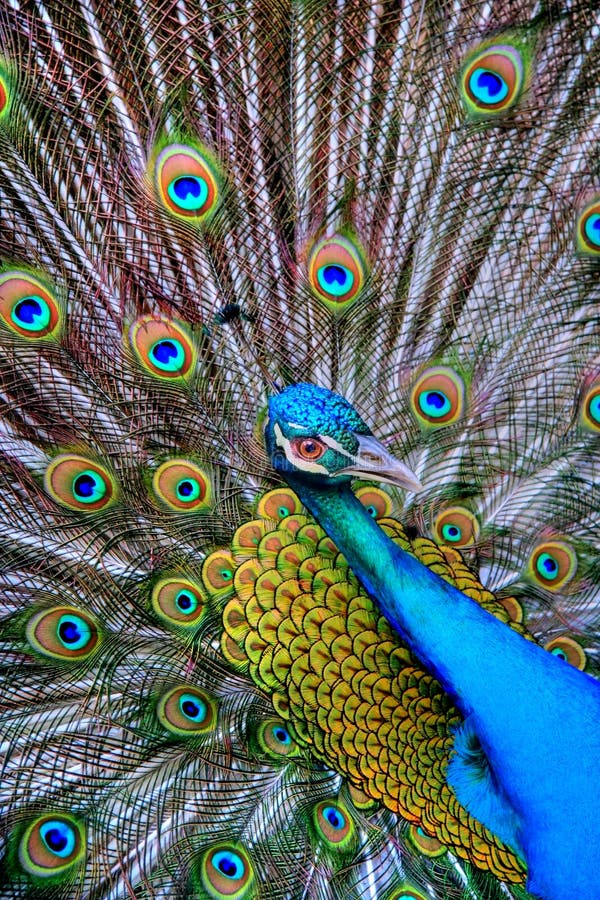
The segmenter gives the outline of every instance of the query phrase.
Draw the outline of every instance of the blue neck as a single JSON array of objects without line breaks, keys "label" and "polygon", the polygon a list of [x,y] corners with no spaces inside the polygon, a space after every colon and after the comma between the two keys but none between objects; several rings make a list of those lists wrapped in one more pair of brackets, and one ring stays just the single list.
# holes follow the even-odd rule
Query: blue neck
[{"label": "blue neck", "polygon": [[[573,837],[578,828],[585,833],[589,815],[595,815],[596,847],[600,845],[600,684],[516,633],[389,540],[353,494],[348,484],[326,489],[310,488],[299,479],[289,478],[290,484],[345,556],[351,568],[392,625],[453,698],[478,737],[493,772],[515,815],[518,848],[524,852],[530,873],[529,889],[543,891],[544,899],[568,895],[559,893],[574,875],[571,869],[563,878],[555,866],[554,882],[546,882],[544,851],[550,841],[578,859],[577,868],[581,873],[581,860],[589,851]],[[560,797],[578,795],[578,825],[568,821]],[[485,821],[483,810],[471,811],[494,831],[494,822]],[[582,881],[578,876],[585,894],[592,882]],[[600,897],[595,888],[589,897]]]}]

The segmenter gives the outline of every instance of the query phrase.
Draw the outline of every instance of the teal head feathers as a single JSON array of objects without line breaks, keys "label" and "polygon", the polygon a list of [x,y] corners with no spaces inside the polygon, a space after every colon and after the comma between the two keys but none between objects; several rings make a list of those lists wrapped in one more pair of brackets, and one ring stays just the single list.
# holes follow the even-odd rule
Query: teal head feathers
[{"label": "teal head feathers", "polygon": [[349,482],[352,477],[391,483],[415,491],[420,489],[420,483],[410,469],[390,454],[382,443],[376,439],[352,405],[345,399],[332,391],[308,383],[300,383],[287,388],[269,401],[269,417],[265,431],[266,445],[274,468],[291,483],[296,484],[298,480],[307,487],[334,488]]}]

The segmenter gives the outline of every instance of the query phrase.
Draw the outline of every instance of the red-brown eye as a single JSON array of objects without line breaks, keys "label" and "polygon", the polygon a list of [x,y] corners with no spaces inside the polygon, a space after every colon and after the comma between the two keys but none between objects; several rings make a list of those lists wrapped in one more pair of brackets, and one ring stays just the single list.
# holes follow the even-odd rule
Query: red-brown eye
[{"label": "red-brown eye", "polygon": [[326,452],[327,448],[323,443],[313,438],[298,438],[291,442],[294,453],[298,456],[306,460],[313,461],[318,459]]}]

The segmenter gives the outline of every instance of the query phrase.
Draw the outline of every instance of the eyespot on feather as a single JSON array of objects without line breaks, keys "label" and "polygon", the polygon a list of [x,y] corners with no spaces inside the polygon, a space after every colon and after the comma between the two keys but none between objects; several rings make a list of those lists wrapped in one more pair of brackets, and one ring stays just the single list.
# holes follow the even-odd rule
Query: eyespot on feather
[{"label": "eyespot on feather", "polygon": [[262,495],[257,505],[257,515],[262,518],[272,519],[274,521],[278,521],[290,515],[299,513],[302,509],[302,505],[295,493],[289,489],[283,488],[277,488]]},{"label": "eyespot on feather", "polygon": [[197,464],[185,459],[173,459],[165,462],[158,467],[153,476],[152,487],[155,497],[170,509],[182,512],[205,513],[210,507],[212,499],[211,483],[208,475]]},{"label": "eyespot on feather", "polygon": [[157,715],[164,728],[174,734],[182,736],[190,736],[204,734],[214,730],[217,723],[217,706],[216,701],[203,691],[188,685],[181,685],[172,689],[162,696],[157,705]]},{"label": "eyespot on feather", "polygon": [[469,55],[461,68],[460,81],[460,93],[467,111],[472,118],[493,118],[507,113],[515,107],[522,95],[525,83],[525,66],[521,51],[508,43],[487,44]]},{"label": "eyespot on feather", "polygon": [[71,606],[60,606],[36,612],[27,622],[25,634],[28,642],[34,650],[46,657],[69,661],[78,661],[86,659],[97,649],[100,639],[99,629],[95,621],[88,613]]},{"label": "eyespot on feather", "polygon": [[356,834],[354,823],[346,807],[338,801],[329,799],[322,801],[315,805],[312,815],[317,836],[331,849],[340,850],[349,850],[355,842]]},{"label": "eyespot on feather", "polygon": [[435,428],[444,427],[457,421],[462,415],[464,411],[465,389],[463,380],[454,370],[446,366],[437,366],[426,369],[418,378],[412,388],[410,397],[413,412],[419,422],[427,428]]},{"label": "eyespot on feather", "polygon": [[84,826],[75,817],[62,813],[46,813],[33,820],[25,830],[19,843],[18,858],[24,870],[30,874],[42,878],[49,878],[65,873],[83,862],[86,849],[86,838]]},{"label": "eyespot on feather", "polygon": [[355,489],[355,495],[373,518],[378,519],[387,517],[391,514],[392,506],[391,499],[387,493],[379,488],[368,486],[363,486]]},{"label": "eyespot on feather", "polygon": [[41,280],[24,271],[12,270],[0,274],[0,320],[16,335],[27,340],[37,340],[57,336],[61,322],[61,312],[59,304],[51,288]]},{"label": "eyespot on feather", "polygon": [[365,284],[367,269],[364,252],[357,242],[341,234],[335,234],[317,242],[310,250],[307,263],[308,279],[314,294],[326,304],[332,311],[338,311],[350,305],[359,295]]},{"label": "eyespot on feather", "polygon": [[580,423],[587,429],[594,432],[600,431],[600,383],[596,382],[586,389],[581,402],[580,413]]},{"label": "eyespot on feather", "polygon": [[55,457],[49,465],[44,476],[44,486],[49,495],[59,504],[70,509],[85,512],[94,512],[105,508],[115,502],[118,496],[118,487],[115,479],[104,466],[83,456],[67,453]]},{"label": "eyespot on feather", "polygon": [[220,197],[220,178],[218,166],[207,150],[199,145],[174,143],[166,146],[158,153],[154,165],[154,184],[156,196],[165,210],[177,219],[198,224],[205,224],[217,207]]},{"label": "eyespot on feather", "polygon": [[596,198],[584,208],[578,217],[577,221],[576,244],[576,251],[579,256],[595,258],[600,257],[600,198]]},{"label": "eyespot on feather", "polygon": [[386,900],[428,900],[428,897],[417,890],[410,885],[406,884],[392,892]]},{"label": "eyespot on feather", "polygon": [[232,554],[228,551],[224,550],[217,550],[205,558],[202,568],[202,575],[203,581],[208,591],[213,595],[228,591],[232,588],[234,575],[236,567]]},{"label": "eyespot on feather", "polygon": [[292,735],[286,722],[279,718],[268,718],[257,725],[256,740],[261,751],[271,759],[280,760],[292,758],[299,755],[299,747]]},{"label": "eyespot on feather", "polygon": [[479,524],[475,516],[468,509],[458,506],[453,506],[445,509],[436,516],[433,525],[434,537],[437,543],[460,547],[472,546],[477,540],[479,535]]},{"label": "eyespot on feather", "polygon": [[133,322],[128,331],[127,340],[137,360],[145,371],[157,378],[169,381],[188,378],[195,370],[197,358],[196,349],[190,335],[183,324],[162,316],[142,316]]},{"label": "eyespot on feather", "polygon": [[152,607],[157,616],[169,624],[184,628],[195,628],[203,619],[207,611],[206,601],[202,589],[192,581],[186,578],[173,576],[160,579],[152,588],[151,601]]},{"label": "eyespot on feather", "polygon": [[255,883],[254,871],[248,855],[244,848],[237,844],[220,843],[210,848],[203,853],[194,871],[194,881],[199,882],[213,900],[248,900],[253,896]]},{"label": "eyespot on feather", "polygon": [[586,665],[586,654],[584,650],[578,642],[566,635],[562,635],[552,640],[545,644],[545,649],[552,654],[560,658],[574,666],[574,667],[583,671]]},{"label": "eyespot on feather", "polygon": [[528,563],[527,573],[531,579],[546,589],[553,592],[561,589],[574,578],[577,570],[577,558],[574,551],[570,545],[563,541],[556,540],[542,543],[533,550]]},{"label": "eyespot on feather", "polygon": [[431,858],[435,858],[446,854],[447,848],[436,838],[426,834],[420,825],[411,824],[409,827],[409,838],[414,847],[422,854]]}]

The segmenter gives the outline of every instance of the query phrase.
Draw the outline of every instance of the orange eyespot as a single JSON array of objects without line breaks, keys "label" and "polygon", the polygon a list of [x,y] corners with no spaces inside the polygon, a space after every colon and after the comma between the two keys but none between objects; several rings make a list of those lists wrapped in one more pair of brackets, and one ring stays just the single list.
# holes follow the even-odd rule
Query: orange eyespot
[{"label": "orange eyespot", "polygon": [[586,665],[586,655],[584,649],[573,639],[566,635],[562,635],[546,643],[545,650],[569,663],[580,670],[584,670]]},{"label": "orange eyespot", "polygon": [[589,430],[597,432],[600,431],[600,385],[596,380],[586,391],[582,399],[580,413],[580,420],[582,425]]},{"label": "orange eyespot", "polygon": [[474,118],[495,116],[505,113],[515,106],[522,93],[526,79],[526,67],[523,57],[517,48],[508,44],[491,44],[471,54],[463,67],[461,75],[461,93],[468,112]]},{"label": "orange eyespot", "polygon": [[25,271],[11,270],[0,274],[0,321],[14,333],[27,340],[36,340],[54,336],[58,333],[61,321],[61,310],[57,299],[50,287]]},{"label": "orange eyespot", "polygon": [[479,535],[479,524],[475,516],[468,510],[462,507],[454,506],[446,509],[436,516],[433,525],[434,538],[438,544],[448,544],[457,547],[466,547],[475,543]]},{"label": "orange eyespot", "polygon": [[596,197],[592,202],[587,205],[579,215],[577,221],[576,246],[579,255],[598,258],[600,255],[600,200]]},{"label": "orange eyespot", "polygon": [[291,440],[291,446],[295,455],[307,461],[313,461],[317,460],[323,456],[327,449],[326,445],[320,441],[314,438],[299,438]]},{"label": "orange eyespot", "polygon": [[367,266],[363,250],[357,242],[342,234],[335,234],[320,241],[311,249],[308,261],[308,278],[313,291],[332,311],[338,311],[348,306],[358,297],[364,285],[367,274]]},{"label": "orange eyespot", "polygon": [[424,855],[433,858],[441,856],[447,852],[447,848],[436,838],[427,834],[420,825],[412,824],[409,830],[409,838],[412,844]]},{"label": "orange eyespot", "polygon": [[24,832],[19,845],[18,858],[23,870],[37,879],[47,880],[55,876],[63,875],[84,862],[86,850],[86,834],[84,824],[73,816],[61,812],[41,814],[30,823]]},{"label": "orange eyespot", "polygon": [[170,144],[163,149],[156,158],[154,169],[154,180],[157,197],[168,212],[177,218],[201,224],[206,221],[216,208],[220,197],[220,178],[216,164],[207,151],[199,145],[183,144]]},{"label": "orange eyespot", "polygon": [[551,591],[558,591],[574,578],[577,570],[577,557],[571,546],[564,541],[558,540],[552,540],[538,545],[531,555],[528,564],[527,574],[545,589]]},{"label": "orange eyespot", "polygon": [[465,399],[465,387],[462,379],[452,368],[445,366],[434,366],[425,370],[416,381],[411,391],[411,399],[413,411],[419,423],[428,428],[439,428],[452,424],[458,420],[464,411]]}]

